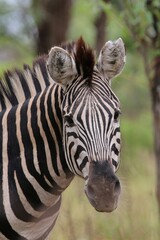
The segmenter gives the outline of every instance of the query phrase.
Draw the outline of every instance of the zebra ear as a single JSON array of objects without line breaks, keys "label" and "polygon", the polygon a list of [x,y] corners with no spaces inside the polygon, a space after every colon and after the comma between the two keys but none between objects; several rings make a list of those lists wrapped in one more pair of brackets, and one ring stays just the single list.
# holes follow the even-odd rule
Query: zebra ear
[{"label": "zebra ear", "polygon": [[110,80],[121,72],[125,64],[125,49],[123,41],[120,37],[118,40],[111,42],[113,41],[110,41],[106,42],[101,51],[98,58],[97,67],[100,72],[104,75],[104,77]]},{"label": "zebra ear", "polygon": [[75,63],[71,55],[65,50],[59,47],[54,47],[50,50],[47,62],[47,68],[50,75],[52,79],[56,82],[61,84],[65,86],[70,82],[72,81],[77,72]]}]

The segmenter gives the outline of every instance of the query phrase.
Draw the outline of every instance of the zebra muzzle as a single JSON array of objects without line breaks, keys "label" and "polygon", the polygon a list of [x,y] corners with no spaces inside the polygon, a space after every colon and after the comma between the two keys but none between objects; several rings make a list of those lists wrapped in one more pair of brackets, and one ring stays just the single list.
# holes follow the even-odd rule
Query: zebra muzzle
[{"label": "zebra muzzle", "polygon": [[89,176],[87,183],[85,187],[85,193],[91,204],[97,211],[102,212],[110,212],[117,208],[118,204],[118,201],[121,190],[120,183],[117,177],[114,173],[112,169],[109,165],[108,161],[104,161],[106,162],[92,162],[90,163]]}]

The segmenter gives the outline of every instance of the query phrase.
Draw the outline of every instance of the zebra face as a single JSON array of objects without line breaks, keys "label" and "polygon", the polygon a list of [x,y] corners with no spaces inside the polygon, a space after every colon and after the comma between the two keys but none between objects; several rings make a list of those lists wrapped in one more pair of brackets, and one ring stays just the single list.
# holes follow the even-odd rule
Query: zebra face
[{"label": "zebra face", "polygon": [[[113,171],[116,172],[118,168],[119,164],[120,144],[120,125],[119,121],[120,109],[119,102],[116,96],[114,95],[109,86],[102,78],[98,76],[99,74],[96,70],[94,75],[93,73],[92,86],[91,88],[87,86],[85,80],[79,79],[79,78],[75,81],[70,90],[65,93],[63,101],[63,139],[64,147],[66,151],[66,155],[72,172],[85,178],[88,178],[89,168],[89,163],[93,161],[96,162],[103,162],[107,160],[109,163]],[[81,82],[79,85],[79,81]]]},{"label": "zebra face", "polygon": [[82,42],[74,46],[74,51],[77,47],[76,53],[72,54],[63,49],[57,48],[53,48],[50,53],[48,63],[48,69],[52,78],[61,83],[64,89],[62,105],[63,129],[63,142],[66,159],[67,164],[71,172],[84,178],[85,180],[85,192],[90,202],[97,211],[109,212],[114,210],[117,206],[120,190],[120,183],[115,173],[119,165],[120,143],[120,127],[119,123],[120,107],[119,100],[112,91],[110,87],[111,79],[116,75],[120,73],[123,67],[125,54],[124,45],[121,39],[114,42],[109,41],[105,44],[100,53],[97,63],[95,65],[93,54]]},{"label": "zebra face", "polygon": [[[85,83],[81,79],[81,87],[76,82],[80,80],[75,81],[75,89],[73,86],[71,90],[67,92],[64,98],[63,104],[63,139],[67,162],[70,169],[75,174],[83,177],[86,181],[85,188],[85,192],[91,204],[95,207],[97,211],[106,211],[108,212],[116,208],[120,191],[120,184],[118,179],[115,175],[115,171],[117,170],[119,164],[120,144],[120,135],[119,116],[120,112],[118,99],[115,96],[113,99],[113,93],[108,96],[111,91],[110,87],[104,82],[102,78],[98,76],[98,72],[93,74],[92,85],[92,89],[88,88]],[[68,101],[71,95],[73,97]],[[67,105],[69,101],[71,105]]]}]

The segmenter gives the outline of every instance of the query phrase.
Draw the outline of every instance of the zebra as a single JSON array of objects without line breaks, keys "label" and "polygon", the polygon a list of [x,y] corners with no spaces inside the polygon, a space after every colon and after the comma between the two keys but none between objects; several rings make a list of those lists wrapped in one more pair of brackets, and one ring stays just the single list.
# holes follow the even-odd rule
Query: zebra
[{"label": "zebra", "polygon": [[110,212],[117,208],[121,187],[116,172],[119,166],[120,158],[120,128],[119,117],[121,112],[119,100],[111,89],[111,80],[122,71],[125,63],[125,51],[124,44],[121,38],[115,41],[106,41],[96,61],[95,53],[85,42],[82,37],[75,41],[67,44],[63,44],[59,47],[55,46],[50,51],[48,55],[37,58],[33,64],[33,69],[24,64],[24,70],[7,71],[0,83],[0,200],[0,239],[23,240],[38,240],[49,239],[51,231],[54,226],[60,210],[62,192],[69,186],[75,175],[84,179],[84,191],[91,205],[99,212]]}]

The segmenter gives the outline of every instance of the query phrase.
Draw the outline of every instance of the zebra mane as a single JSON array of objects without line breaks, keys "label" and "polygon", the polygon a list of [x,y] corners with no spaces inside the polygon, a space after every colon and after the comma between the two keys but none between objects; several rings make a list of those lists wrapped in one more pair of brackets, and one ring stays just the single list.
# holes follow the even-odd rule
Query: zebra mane
[{"label": "zebra mane", "polygon": [[82,75],[83,78],[86,78],[89,85],[91,84],[93,70],[95,63],[95,56],[93,51],[84,41],[82,37],[81,37],[76,41],[74,42],[61,45],[61,47],[68,51],[72,56],[75,59],[77,71],[78,71],[78,74]]},{"label": "zebra mane", "polygon": [[0,80],[0,112],[4,109],[9,108],[18,104],[32,97],[43,90],[52,83],[53,83],[53,81],[49,76],[46,69],[46,60],[47,56],[45,55],[40,57],[39,57],[33,62],[33,66],[31,69],[28,64],[23,66],[23,70],[16,69],[13,71],[7,71],[4,73],[4,77]]}]

